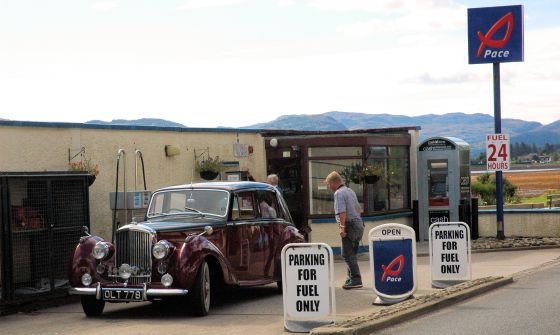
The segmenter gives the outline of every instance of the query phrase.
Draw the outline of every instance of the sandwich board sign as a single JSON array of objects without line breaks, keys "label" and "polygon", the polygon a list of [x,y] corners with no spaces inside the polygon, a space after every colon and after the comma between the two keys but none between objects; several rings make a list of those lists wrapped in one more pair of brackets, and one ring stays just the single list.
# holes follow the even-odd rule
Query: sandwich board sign
[{"label": "sandwich board sign", "polygon": [[429,229],[429,246],[432,287],[443,288],[471,279],[471,259],[470,230],[467,224],[463,222],[447,222],[432,224]]},{"label": "sandwich board sign", "polygon": [[411,297],[416,290],[417,286],[416,273],[416,239],[414,230],[408,226],[396,223],[388,223],[375,227],[368,232],[370,259],[370,269],[373,280],[373,286],[377,297],[373,304],[385,305],[397,303]]},{"label": "sandwich board sign", "polygon": [[281,256],[284,315],[284,328],[291,332],[308,332],[314,328],[335,322],[336,312],[334,281],[333,251],[330,246],[324,243],[292,243],[287,245],[282,249]]}]

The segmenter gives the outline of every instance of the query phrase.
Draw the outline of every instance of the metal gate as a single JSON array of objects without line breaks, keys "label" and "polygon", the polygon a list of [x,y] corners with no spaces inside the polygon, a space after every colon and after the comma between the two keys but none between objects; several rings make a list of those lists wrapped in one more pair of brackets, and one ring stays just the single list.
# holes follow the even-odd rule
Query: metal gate
[{"label": "metal gate", "polygon": [[0,200],[1,204],[0,215],[1,238],[0,255],[1,264],[0,285],[2,302],[33,299],[40,295],[47,295],[66,290],[68,283],[67,272],[69,256],[83,234],[83,227],[89,227],[88,174],[65,173],[0,173]]}]

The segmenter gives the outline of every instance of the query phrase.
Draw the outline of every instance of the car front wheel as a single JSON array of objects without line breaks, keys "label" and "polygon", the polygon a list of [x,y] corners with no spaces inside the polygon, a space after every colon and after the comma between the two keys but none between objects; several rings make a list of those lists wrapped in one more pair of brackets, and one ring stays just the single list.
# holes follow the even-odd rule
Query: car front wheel
[{"label": "car front wheel", "polygon": [[195,282],[191,294],[190,302],[192,311],[194,315],[199,316],[205,316],[209,313],[211,300],[211,291],[210,270],[208,265],[206,261],[204,261],[199,268]]},{"label": "car front wheel", "polygon": [[98,300],[93,296],[81,296],[81,302],[83,309],[84,313],[89,317],[93,317],[100,316],[102,313],[104,309],[105,303],[106,302],[102,300]]}]

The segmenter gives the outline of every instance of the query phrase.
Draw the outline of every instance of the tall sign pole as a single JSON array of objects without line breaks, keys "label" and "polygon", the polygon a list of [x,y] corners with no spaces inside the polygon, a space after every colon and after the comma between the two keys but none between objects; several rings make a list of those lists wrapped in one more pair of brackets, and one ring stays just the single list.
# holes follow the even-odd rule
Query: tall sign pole
[{"label": "tall sign pole", "polygon": [[[524,52],[523,44],[524,40],[523,27],[523,6],[517,5],[509,6],[474,8],[468,8],[468,42],[469,64],[480,64],[493,63],[493,74],[495,137],[501,137],[501,110],[500,87],[500,62],[523,62]],[[496,177],[496,203],[497,225],[497,239],[504,239],[503,191],[502,187],[503,183],[502,170],[509,170],[509,141],[506,151],[495,151],[492,156],[487,153],[487,171],[495,171]],[[507,164],[495,164],[493,169],[488,168],[492,162],[488,161],[489,157],[500,157],[506,160]],[[491,147],[487,143],[487,152]],[[489,135],[487,139],[493,137]]]},{"label": "tall sign pole", "polygon": [[[497,238],[501,240],[505,239],[504,228],[503,201],[503,181],[502,170],[496,170],[495,174],[496,184],[496,204],[497,226]],[[500,63],[496,61],[493,65],[493,79],[494,101],[494,122],[495,134],[501,134],[501,107],[500,84]]]}]

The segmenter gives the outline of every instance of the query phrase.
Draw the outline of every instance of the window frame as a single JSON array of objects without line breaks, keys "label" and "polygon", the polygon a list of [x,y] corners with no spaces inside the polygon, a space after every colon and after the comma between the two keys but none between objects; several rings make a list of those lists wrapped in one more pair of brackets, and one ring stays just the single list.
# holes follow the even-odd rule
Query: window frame
[{"label": "window frame", "polygon": [[[309,214],[311,218],[331,217],[334,212],[327,214],[317,214],[313,213],[313,179],[318,177],[312,175],[312,165],[313,161],[360,160],[363,166],[372,160],[383,160],[385,168],[385,176],[387,176],[391,161],[400,161],[406,168],[404,179],[405,190],[404,191],[402,208],[393,209],[391,202],[391,186],[389,182],[385,182],[384,191],[386,202],[385,209],[376,211],[369,207],[369,194],[367,185],[362,180],[361,185],[362,194],[357,194],[362,201],[364,207],[363,216],[410,211],[412,207],[411,181],[410,180],[411,173],[410,154],[410,144],[367,144],[347,145],[345,147],[360,147],[362,152],[362,156],[327,156],[307,157],[309,174],[309,193],[308,202]],[[369,151],[372,147],[384,147],[384,154],[376,154]],[[391,147],[396,152],[392,154]],[[309,149],[320,146],[307,147]],[[338,148],[346,145],[337,145]]]}]

